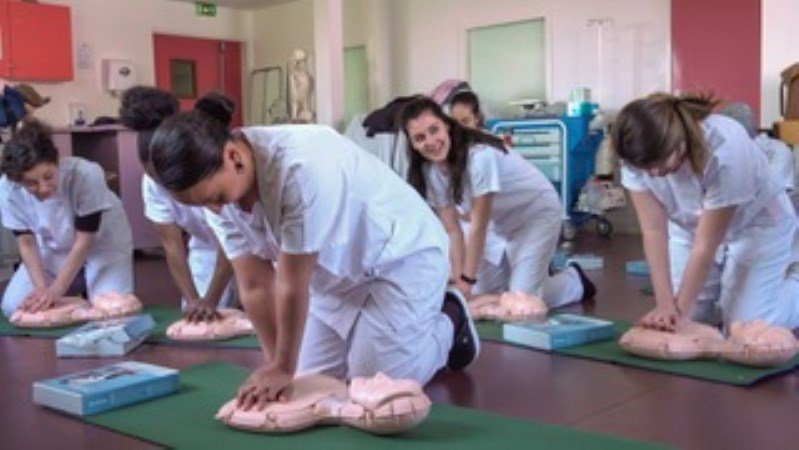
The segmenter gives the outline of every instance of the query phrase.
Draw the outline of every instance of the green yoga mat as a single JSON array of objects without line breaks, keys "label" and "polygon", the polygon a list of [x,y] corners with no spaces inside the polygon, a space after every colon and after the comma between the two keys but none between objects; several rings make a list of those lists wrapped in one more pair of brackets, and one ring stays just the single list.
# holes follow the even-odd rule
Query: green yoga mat
[{"label": "green yoga mat", "polygon": [[[613,363],[710,381],[734,385],[745,386],[751,385],[768,377],[788,372],[799,366],[799,355],[781,366],[770,368],[756,368],[714,360],[678,361],[663,361],[643,358],[631,355],[623,350],[618,343],[618,338],[631,327],[630,321],[613,321],[615,326],[615,339],[603,341],[552,351],[554,353]],[[477,329],[481,339],[515,345],[519,345],[503,340],[502,335],[502,324],[495,322],[482,321],[477,323]]]},{"label": "green yoga mat", "polygon": [[18,336],[29,337],[52,338],[58,338],[64,336],[81,325],[75,325],[56,328],[20,328],[13,326],[3,314],[0,314],[0,336]]},{"label": "green yoga mat", "polygon": [[376,449],[458,449],[462,450],[491,448],[514,449],[528,449],[532,447],[569,450],[577,448],[608,449],[630,449],[663,448],[639,442],[556,426],[545,425],[453,406],[435,405],[430,415],[423,425],[402,435],[391,437],[380,437],[342,426],[319,427],[299,433],[284,435],[268,435],[233,430],[212,418],[218,408],[233,396],[237,386],[243,381],[248,372],[246,368],[225,364],[207,364],[181,371],[182,388],[180,393],[85,419],[89,422],[131,436],[174,448],[195,450],[229,448],[299,449],[303,450],[320,448],[329,449],[367,450]]},{"label": "green yoga mat", "polygon": [[[227,348],[247,348],[258,349],[260,346],[255,336],[242,337],[219,341],[188,342],[172,340],[166,336],[166,330],[169,325],[181,318],[181,312],[177,308],[162,306],[151,306],[144,308],[143,313],[151,314],[156,323],[156,327],[146,341],[148,343]],[[20,336],[58,339],[81,325],[54,328],[18,328],[10,324],[4,315],[0,314],[0,336]]]}]

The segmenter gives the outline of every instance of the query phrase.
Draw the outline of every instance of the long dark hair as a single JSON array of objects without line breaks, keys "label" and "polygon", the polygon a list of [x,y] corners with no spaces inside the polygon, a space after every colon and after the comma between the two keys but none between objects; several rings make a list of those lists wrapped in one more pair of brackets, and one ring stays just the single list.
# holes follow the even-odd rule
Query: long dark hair
[{"label": "long dark hair", "polygon": [[678,96],[662,93],[656,93],[629,103],[621,110],[611,129],[611,144],[620,158],[634,167],[646,169],[651,168],[666,161],[677,148],[684,143],[686,148],[686,154],[692,166],[694,173],[699,174],[703,171],[708,154],[707,145],[700,123],[711,114],[718,102],[712,96],[689,94]]},{"label": "long dark hair", "polygon": [[0,161],[0,173],[5,174],[12,182],[20,182],[25,173],[41,163],[47,163],[58,164],[58,151],[51,137],[52,129],[37,119],[26,119],[21,127],[10,139],[5,145],[2,151],[2,161]]},{"label": "long dark hair", "polygon": [[451,193],[453,201],[458,205],[463,199],[463,180],[467,165],[469,154],[469,150],[473,145],[485,144],[507,153],[503,141],[499,138],[481,131],[466,128],[443,112],[442,108],[433,100],[425,96],[418,96],[404,107],[399,117],[401,127],[408,141],[407,151],[409,160],[408,181],[424,198],[427,194],[427,186],[424,178],[423,167],[426,160],[420,153],[414,150],[407,128],[408,122],[417,118],[425,112],[430,112],[448,126],[451,145],[446,161],[451,181]]},{"label": "long dark hair", "polygon": [[222,152],[225,145],[233,137],[229,127],[233,114],[234,102],[220,93],[210,93],[198,101],[193,111],[174,115],[164,120],[155,131],[149,145],[150,161],[159,183],[167,189],[174,192],[183,191],[217,172],[222,166]]},{"label": "long dark hair", "polygon": [[457,104],[461,104],[468,107],[477,120],[478,127],[484,127],[484,114],[483,114],[478,96],[473,91],[461,91],[454,95],[449,102],[450,110]]}]

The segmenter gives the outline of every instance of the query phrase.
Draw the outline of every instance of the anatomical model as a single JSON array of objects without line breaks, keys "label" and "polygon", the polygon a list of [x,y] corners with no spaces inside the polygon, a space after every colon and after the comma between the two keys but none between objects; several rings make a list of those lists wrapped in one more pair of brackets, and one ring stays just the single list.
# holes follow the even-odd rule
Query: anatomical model
[{"label": "anatomical model", "polygon": [[501,294],[493,294],[479,295],[469,301],[470,310],[472,317],[476,320],[486,319],[507,322],[529,320],[545,317],[548,311],[547,307],[543,300],[536,296],[529,295],[523,292],[506,292]]},{"label": "anatomical model", "polygon": [[253,334],[253,328],[251,323],[244,312],[240,310],[222,308],[217,310],[221,316],[221,320],[194,322],[191,323],[184,319],[182,319],[170,325],[166,332],[167,336],[175,340],[197,341],[208,340],[219,340],[228,339],[233,337]]},{"label": "anatomical model", "polygon": [[316,374],[299,376],[293,381],[289,402],[278,401],[269,403],[261,411],[254,407],[247,411],[237,408],[236,398],[223,405],[215,417],[233,428],[270,433],[294,432],[318,425],[348,425],[373,434],[394,434],[413,428],[422,422],[429,413],[431,402],[417,382],[405,379],[394,380],[380,373],[370,378],[353,378],[348,387],[345,382],[328,376]]}]

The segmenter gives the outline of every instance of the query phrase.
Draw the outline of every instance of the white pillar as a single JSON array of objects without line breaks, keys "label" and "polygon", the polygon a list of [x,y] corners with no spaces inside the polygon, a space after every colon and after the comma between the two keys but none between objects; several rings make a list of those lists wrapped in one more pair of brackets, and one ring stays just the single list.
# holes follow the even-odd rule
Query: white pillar
[{"label": "white pillar", "polygon": [[316,106],[317,122],[337,127],[342,127],[344,118],[344,83],[342,13],[342,0],[314,0],[314,32],[316,95]]}]

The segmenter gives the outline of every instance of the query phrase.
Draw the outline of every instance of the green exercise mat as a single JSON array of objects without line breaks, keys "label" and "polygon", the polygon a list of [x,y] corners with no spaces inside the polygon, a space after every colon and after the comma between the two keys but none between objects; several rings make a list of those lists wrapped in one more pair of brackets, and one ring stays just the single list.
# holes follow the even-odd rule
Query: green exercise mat
[{"label": "green exercise mat", "polygon": [[146,341],[147,343],[195,346],[229,348],[245,348],[260,349],[260,344],[255,336],[240,337],[219,341],[201,341],[197,342],[175,341],[166,336],[166,329],[173,323],[181,319],[182,315],[181,311],[177,308],[164,306],[150,306],[145,308],[144,312],[151,314],[156,323],[156,327]]},{"label": "green exercise mat", "polygon": [[0,336],[17,336],[28,337],[51,338],[58,338],[64,336],[81,325],[83,324],[79,324],[55,328],[22,328],[13,326],[3,314],[0,314]]},{"label": "green exercise mat", "polygon": [[[189,342],[172,340],[166,336],[166,329],[173,323],[181,318],[181,313],[178,308],[163,306],[150,306],[143,309],[142,313],[151,314],[156,323],[156,327],[146,341],[149,343],[228,348],[246,348],[259,349],[260,345],[255,336],[240,337],[226,340],[214,341]],[[56,328],[21,328],[13,326],[4,315],[0,314],[0,335],[33,337],[58,339],[77,328],[82,324]]]},{"label": "green exercise mat", "polygon": [[[638,357],[630,354],[623,350],[618,343],[619,337],[631,327],[631,322],[614,320],[615,332],[615,339],[586,344],[552,351],[555,353],[647,369],[660,372],[734,385],[747,386],[771,376],[788,372],[799,366],[799,355],[781,366],[770,368],[757,368],[716,360],[674,361],[663,361]],[[477,330],[482,339],[514,345],[519,345],[503,340],[502,335],[502,325],[496,322],[482,321],[477,323]]]},{"label": "green exercise mat", "polygon": [[134,437],[178,449],[235,449],[254,448],[277,449],[344,449],[353,450],[427,448],[468,450],[489,448],[518,449],[540,448],[569,450],[577,448],[608,449],[629,449],[662,448],[650,444],[557,426],[547,425],[446,405],[435,405],[428,419],[418,428],[394,437],[378,437],[344,426],[320,427],[298,433],[283,435],[269,435],[234,430],[213,419],[218,408],[233,396],[237,387],[246,377],[248,370],[238,366],[217,363],[192,367],[181,372],[182,390],[176,394],[98,415],[85,418],[88,422]]}]

